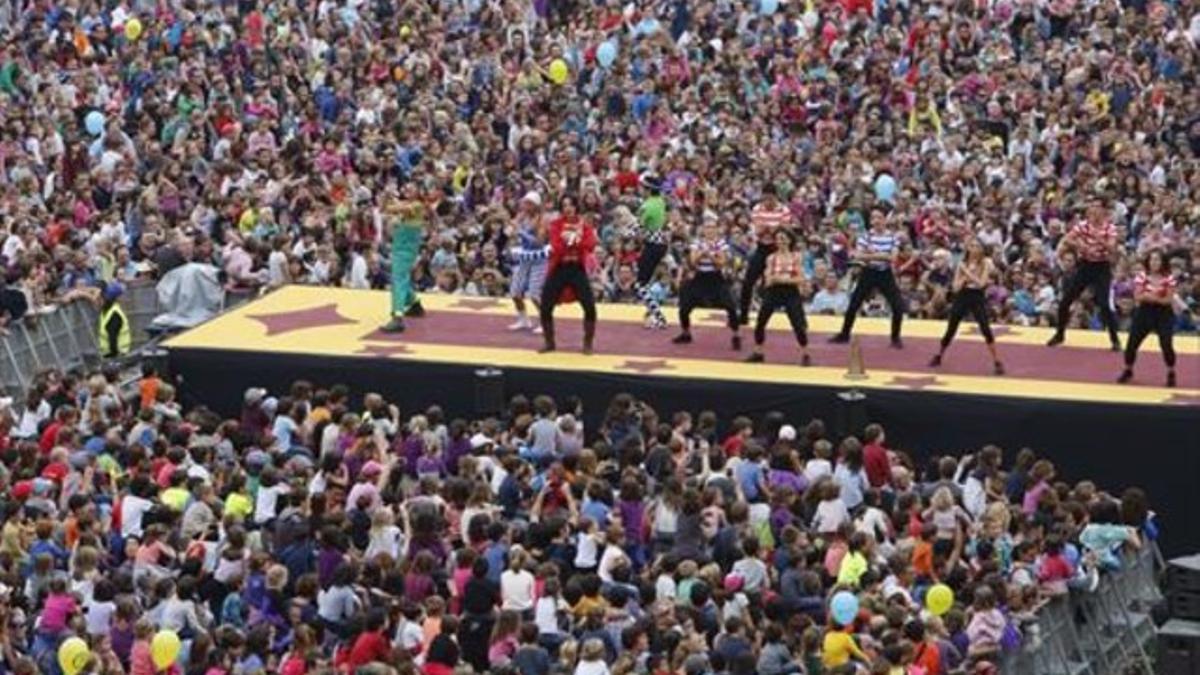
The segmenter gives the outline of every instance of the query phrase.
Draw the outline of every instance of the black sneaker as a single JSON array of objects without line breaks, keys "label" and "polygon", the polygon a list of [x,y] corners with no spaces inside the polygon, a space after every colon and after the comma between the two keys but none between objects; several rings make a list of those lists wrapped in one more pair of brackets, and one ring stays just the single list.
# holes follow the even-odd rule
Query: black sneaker
[{"label": "black sneaker", "polygon": [[942,354],[937,355],[933,356],[929,363],[929,367],[933,368],[940,367],[942,363]]},{"label": "black sneaker", "polygon": [[672,339],[672,343],[677,344],[691,344],[693,341],[692,335],[690,333],[684,332]]},{"label": "black sneaker", "polygon": [[1119,341],[1114,341],[1110,343],[1110,351],[1115,352],[1121,352],[1122,348]]},{"label": "black sneaker", "polygon": [[399,316],[394,316],[388,323],[381,327],[381,331],[385,333],[400,333],[405,331],[406,327],[403,318]]},{"label": "black sneaker", "polygon": [[416,318],[425,316],[425,311],[420,302],[416,302],[407,309],[404,316]]},{"label": "black sneaker", "polygon": [[742,339],[740,335],[735,334],[731,338],[731,346],[734,351],[741,351],[742,347]]},{"label": "black sneaker", "polygon": [[1172,370],[1168,372],[1166,383],[1166,386],[1170,388],[1176,388],[1176,372]]},{"label": "black sneaker", "polygon": [[844,344],[849,343],[850,339],[848,335],[843,334],[839,333],[832,336],[828,339],[828,343],[839,344]]},{"label": "black sneaker", "polygon": [[1052,337],[1045,345],[1049,347],[1054,347],[1059,345],[1064,342],[1064,335],[1060,333],[1055,333]]},{"label": "black sneaker", "polygon": [[994,375],[1001,376],[1005,374],[1005,370],[1003,364],[999,361],[994,362]]},{"label": "black sneaker", "polygon": [[748,356],[745,360],[745,362],[750,363],[760,363],[764,362],[764,355],[758,352],[754,352]]},{"label": "black sneaker", "polygon": [[1120,376],[1118,377],[1117,382],[1122,384],[1130,382],[1133,376],[1133,370],[1126,368],[1128,369],[1123,370]]},{"label": "black sneaker", "polygon": [[543,344],[543,346],[538,349],[538,353],[548,353],[556,351],[556,346],[552,344]]},{"label": "black sneaker", "polygon": [[802,355],[801,364],[804,368],[812,365],[812,360],[809,354],[806,353]]},{"label": "black sneaker", "polygon": [[903,341],[899,338],[893,338],[890,343],[890,347],[894,349],[903,349]]}]

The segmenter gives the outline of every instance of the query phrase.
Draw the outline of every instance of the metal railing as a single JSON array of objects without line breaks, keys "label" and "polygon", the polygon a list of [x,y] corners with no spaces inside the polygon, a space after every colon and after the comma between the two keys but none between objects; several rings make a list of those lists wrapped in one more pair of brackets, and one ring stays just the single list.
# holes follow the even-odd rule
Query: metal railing
[{"label": "metal railing", "polygon": [[1163,598],[1157,579],[1157,547],[1152,541],[1139,550],[1122,555],[1120,569],[1102,572],[1095,590],[1078,589],[1052,599],[1033,618],[1022,623],[1023,641],[1020,649],[1005,655],[1000,671],[1006,675],[1102,675],[1125,672],[1131,665],[1148,674],[1155,672],[1150,655],[1157,632],[1149,610]]}]

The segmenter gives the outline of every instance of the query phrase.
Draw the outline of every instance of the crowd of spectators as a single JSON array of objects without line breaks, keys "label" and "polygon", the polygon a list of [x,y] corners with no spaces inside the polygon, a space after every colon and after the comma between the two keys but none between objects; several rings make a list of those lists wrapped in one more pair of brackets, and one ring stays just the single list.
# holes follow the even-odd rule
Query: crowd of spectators
[{"label": "crowd of spectators", "polygon": [[[1066,483],[1048,460],[1025,448],[1013,454],[991,445],[961,456],[920,457],[893,445],[878,423],[839,438],[822,423],[768,413],[759,420],[680,411],[667,415],[627,393],[614,396],[597,429],[585,428],[580,401],[516,396],[499,418],[456,419],[437,406],[403,413],[377,393],[351,398],[346,387],[296,382],[287,393],[247,389],[239,418],[225,419],[208,408],[181,409],[173,386],[148,369],[135,392],[123,397],[112,377],[47,375],[34,386],[20,416],[0,402],[0,672],[59,674],[54,650],[66,637],[83,637],[91,656],[74,673],[224,675],[329,673],[711,674],[942,674],[995,672],[1004,659],[1039,640],[1032,619],[1042,603],[1071,589],[1094,591],[1100,574],[1156,535],[1144,493],[1132,487],[1117,497],[1086,480]],[[151,637],[172,630],[183,642],[177,659],[165,669],[153,664]],[[940,609],[930,597],[939,583],[951,594]]]},{"label": "crowd of spectators", "polygon": [[[672,247],[657,276],[657,293],[668,302],[677,294],[681,253],[706,215],[716,219],[732,247],[731,273],[736,274],[753,245],[748,213],[768,185],[781,194],[806,245],[807,301],[813,313],[841,312],[850,280],[847,251],[873,209],[881,209],[908,241],[897,270],[911,315],[943,317],[951,264],[972,232],[986,244],[1001,273],[987,293],[1000,322],[1047,324],[1073,259],[1054,255],[1055,245],[1089,200],[1100,198],[1122,234],[1113,295],[1123,324],[1130,320],[1133,278],[1147,249],[1166,250],[1184,304],[1194,307],[1199,293],[1200,90],[1195,79],[1200,16],[1192,3],[1154,0],[783,0],[692,2],[681,0],[471,0],[436,2],[243,0],[235,3],[2,0],[0,4],[0,258],[6,285],[0,291],[0,322],[73,296],[97,298],[104,283],[157,277],[187,261],[212,262],[226,272],[229,286],[250,289],[293,283],[386,287],[389,249],[381,198],[396,182],[416,182],[433,216],[416,275],[424,291],[505,295],[518,199],[534,191],[549,212],[568,193],[600,228],[603,242],[593,280],[603,299],[633,301],[636,220],[647,174],[666,194]],[[1095,324],[1094,306],[1084,302],[1071,315],[1076,325]],[[552,81],[558,60],[568,65],[565,83]],[[1194,328],[1194,313],[1181,312],[1180,329]]]}]

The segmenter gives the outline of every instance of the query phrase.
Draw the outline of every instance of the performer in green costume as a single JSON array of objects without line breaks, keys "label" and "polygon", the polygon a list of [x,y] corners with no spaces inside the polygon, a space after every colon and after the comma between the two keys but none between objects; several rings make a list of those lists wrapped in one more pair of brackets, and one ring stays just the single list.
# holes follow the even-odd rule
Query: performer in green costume
[{"label": "performer in green costume", "polygon": [[415,317],[423,316],[424,311],[413,287],[412,272],[418,258],[425,227],[425,207],[416,196],[415,186],[411,184],[406,187],[404,200],[393,200],[386,212],[392,225],[391,260],[392,289],[391,294],[391,320],[382,328],[386,332],[401,332],[405,329],[404,316]]}]

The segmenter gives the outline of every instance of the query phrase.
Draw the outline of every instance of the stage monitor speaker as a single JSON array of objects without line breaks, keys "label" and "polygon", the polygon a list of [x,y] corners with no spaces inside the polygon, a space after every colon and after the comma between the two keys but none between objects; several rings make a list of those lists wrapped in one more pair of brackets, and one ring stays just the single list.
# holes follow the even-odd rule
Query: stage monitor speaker
[{"label": "stage monitor speaker", "polygon": [[1200,621],[1200,554],[1171,559],[1167,564],[1166,592],[1170,616],[1175,619],[1190,621]]},{"label": "stage monitor speaker", "polygon": [[1158,657],[1155,671],[1157,675],[1200,675],[1200,623],[1176,619],[1172,619],[1162,626],[1158,634]]},{"label": "stage monitor speaker", "polygon": [[475,411],[478,416],[493,416],[500,415],[505,408],[504,372],[498,369],[491,367],[475,370]]},{"label": "stage monitor speaker", "polygon": [[843,438],[849,435],[859,436],[868,423],[867,398],[863,392],[857,389],[840,392],[837,395],[835,430],[839,438]]}]

